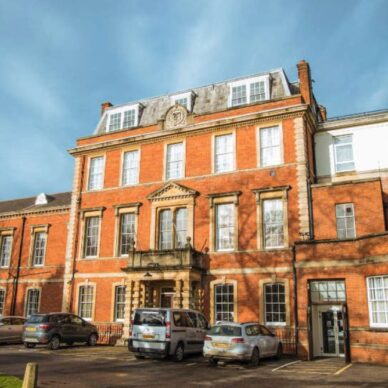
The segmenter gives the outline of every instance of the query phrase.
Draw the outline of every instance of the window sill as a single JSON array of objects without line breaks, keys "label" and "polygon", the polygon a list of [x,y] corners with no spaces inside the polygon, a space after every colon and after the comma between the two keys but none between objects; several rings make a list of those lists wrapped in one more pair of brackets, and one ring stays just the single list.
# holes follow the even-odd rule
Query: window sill
[{"label": "window sill", "polygon": [[280,246],[278,247],[267,247],[260,250],[263,252],[267,252],[276,251],[285,250],[289,248],[286,246]]},{"label": "window sill", "polygon": [[388,332],[388,325],[384,327],[380,327],[370,326],[370,327],[369,331],[374,332]]},{"label": "window sill", "polygon": [[267,321],[264,325],[268,327],[279,328],[285,327],[288,325],[284,322],[280,322],[277,323],[275,322],[268,323]]},{"label": "window sill", "polygon": [[335,177],[340,177],[348,175],[356,175],[357,173],[358,172],[354,169],[350,169],[352,170],[338,171],[335,172]]}]

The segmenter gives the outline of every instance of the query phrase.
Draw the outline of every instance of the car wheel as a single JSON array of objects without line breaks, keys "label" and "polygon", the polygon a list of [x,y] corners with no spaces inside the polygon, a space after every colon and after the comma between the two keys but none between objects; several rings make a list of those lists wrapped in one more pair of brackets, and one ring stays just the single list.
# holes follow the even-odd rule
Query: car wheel
[{"label": "car wheel", "polygon": [[89,346],[95,346],[97,342],[97,335],[95,334],[91,334],[88,339],[87,344]]},{"label": "car wheel", "polygon": [[254,348],[251,356],[250,363],[251,366],[256,367],[259,365],[260,360],[260,356],[258,348]]},{"label": "car wheel", "polygon": [[72,346],[74,343],[75,342],[67,342],[67,345]]},{"label": "car wheel", "polygon": [[27,348],[33,348],[37,345],[36,344],[32,343],[26,343],[25,341],[24,346]]},{"label": "car wheel", "polygon": [[213,358],[209,358],[208,360],[209,364],[213,366],[217,366],[218,364],[218,359]]},{"label": "car wheel", "polygon": [[283,348],[281,343],[279,343],[277,349],[276,355],[276,359],[279,359],[277,360],[281,359],[281,358],[283,354]]},{"label": "car wheel", "polygon": [[174,360],[178,362],[179,362],[183,361],[184,357],[184,347],[182,343],[179,343],[176,348],[175,351],[174,356]]},{"label": "car wheel", "polygon": [[58,350],[60,346],[60,338],[56,335],[52,337],[49,343],[49,348],[52,350]]},{"label": "car wheel", "polygon": [[145,357],[141,355],[137,354],[134,355],[136,359],[144,359]]}]

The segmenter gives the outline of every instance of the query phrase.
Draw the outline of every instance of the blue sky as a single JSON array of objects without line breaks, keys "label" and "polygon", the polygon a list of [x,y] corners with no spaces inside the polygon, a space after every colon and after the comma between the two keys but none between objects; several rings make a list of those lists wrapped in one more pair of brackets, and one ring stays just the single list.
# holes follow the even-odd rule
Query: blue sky
[{"label": "blue sky", "polygon": [[0,200],[36,195],[41,192],[52,193],[71,190],[74,160],[65,151],[74,146],[76,138],[92,134],[98,120],[101,102],[108,100],[116,104],[203,85],[235,77],[283,67],[291,81],[297,80],[296,63],[303,58],[310,61],[316,98],[327,107],[329,116],[388,108],[388,1],[319,0],[161,0],[157,1],[47,0],[0,0],[0,166]]}]

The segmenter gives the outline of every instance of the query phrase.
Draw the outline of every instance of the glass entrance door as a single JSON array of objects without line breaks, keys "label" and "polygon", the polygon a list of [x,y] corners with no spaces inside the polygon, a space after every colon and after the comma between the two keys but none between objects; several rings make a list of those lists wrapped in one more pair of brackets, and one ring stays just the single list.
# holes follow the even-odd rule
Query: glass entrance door
[{"label": "glass entrance door", "polygon": [[321,306],[319,309],[320,337],[321,353],[322,355],[333,356],[344,356],[344,337],[343,314],[340,306]]}]

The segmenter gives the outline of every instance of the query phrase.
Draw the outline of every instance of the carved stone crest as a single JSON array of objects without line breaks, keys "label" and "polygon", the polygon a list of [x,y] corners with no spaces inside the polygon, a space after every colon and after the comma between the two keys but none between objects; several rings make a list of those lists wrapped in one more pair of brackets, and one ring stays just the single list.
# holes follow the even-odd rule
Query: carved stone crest
[{"label": "carved stone crest", "polygon": [[169,110],[166,115],[164,126],[165,129],[170,129],[179,128],[185,126],[187,123],[187,112],[186,108],[181,105],[177,104],[172,107]]}]

